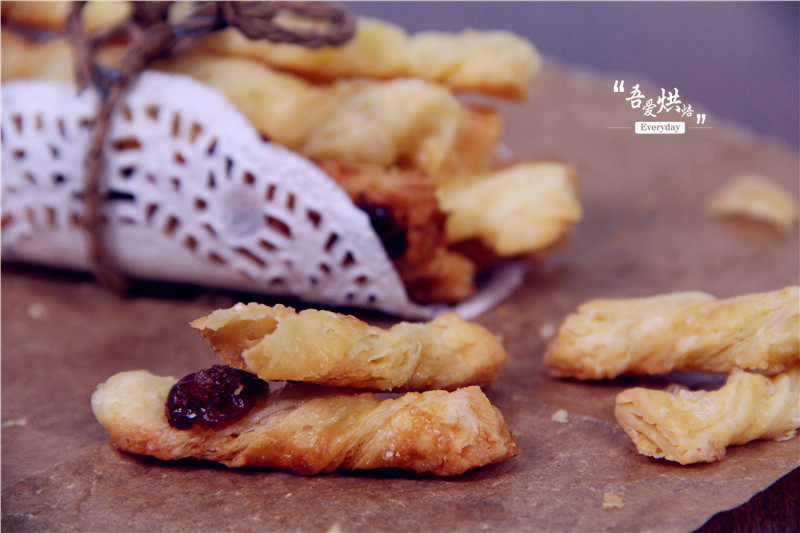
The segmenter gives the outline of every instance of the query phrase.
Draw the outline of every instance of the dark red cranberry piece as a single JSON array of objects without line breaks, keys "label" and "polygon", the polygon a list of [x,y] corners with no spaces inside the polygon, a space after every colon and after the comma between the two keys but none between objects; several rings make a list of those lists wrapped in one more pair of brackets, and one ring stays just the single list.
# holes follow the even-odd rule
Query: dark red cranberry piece
[{"label": "dark red cranberry piece", "polygon": [[368,215],[372,226],[380,238],[390,258],[394,259],[405,251],[407,244],[407,239],[405,231],[397,225],[393,216],[391,209],[385,206],[375,204],[365,199],[360,199],[356,202],[356,206]]},{"label": "dark red cranberry piece", "polygon": [[209,429],[220,429],[244,417],[262,395],[268,393],[268,383],[247,372],[222,365],[214,365],[213,367],[190,374],[179,380],[170,390],[165,407],[167,420],[172,427],[183,430],[189,429],[196,425]]}]

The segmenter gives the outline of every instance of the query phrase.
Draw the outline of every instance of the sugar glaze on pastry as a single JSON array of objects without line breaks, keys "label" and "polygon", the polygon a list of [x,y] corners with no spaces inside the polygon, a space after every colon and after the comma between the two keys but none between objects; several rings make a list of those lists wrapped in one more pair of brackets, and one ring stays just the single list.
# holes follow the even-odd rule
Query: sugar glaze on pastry
[{"label": "sugar glaze on pastry", "polygon": [[272,307],[257,303],[238,304],[231,308],[216,311],[191,323],[212,346],[224,364],[251,372],[266,380],[286,380],[381,390],[455,389],[467,385],[482,385],[490,383],[495,379],[506,359],[506,353],[498,339],[483,327],[463,320],[455,313],[445,314],[430,322],[420,323],[400,323],[387,330],[371,326],[352,316],[332,312],[309,309],[297,313],[294,309],[280,305]]},{"label": "sugar glaze on pastry", "polygon": [[438,475],[457,475],[470,469],[512,458],[519,453],[515,440],[501,414],[477,387],[462,388],[454,392],[438,391],[406,394],[399,398],[380,401],[371,393],[357,393],[302,384],[288,384],[281,390],[267,395],[242,419],[218,431],[196,427],[184,431],[171,427],[166,420],[164,404],[175,378],[157,376],[145,371],[130,371],[114,375],[98,387],[91,400],[95,416],[107,431],[115,447],[126,452],[149,455],[161,459],[197,458],[217,461],[232,467],[265,466],[309,475],[338,469],[366,469],[390,467]]}]

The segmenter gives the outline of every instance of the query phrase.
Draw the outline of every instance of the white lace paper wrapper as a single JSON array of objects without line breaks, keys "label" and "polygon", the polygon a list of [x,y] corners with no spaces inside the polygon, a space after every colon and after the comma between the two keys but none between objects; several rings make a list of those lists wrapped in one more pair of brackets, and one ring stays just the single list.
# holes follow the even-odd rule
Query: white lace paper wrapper
[{"label": "white lace paper wrapper", "polygon": [[[523,279],[524,265],[513,263],[499,268],[472,298],[456,306],[423,306],[410,301],[404,286],[368,220],[340,188],[313,163],[280,146],[262,140],[251,124],[219,92],[186,76],[148,72],[142,75],[117,110],[105,146],[106,162],[105,184],[112,195],[103,208],[106,225],[106,251],[122,273],[138,278],[189,283],[276,295],[291,295],[309,302],[374,309],[410,318],[429,318],[453,308],[467,318],[475,316],[506,298]],[[78,95],[71,85],[41,80],[15,80],[2,85],[2,259],[89,271],[88,236],[81,227],[85,154],[97,101],[94,91],[87,90]]]}]

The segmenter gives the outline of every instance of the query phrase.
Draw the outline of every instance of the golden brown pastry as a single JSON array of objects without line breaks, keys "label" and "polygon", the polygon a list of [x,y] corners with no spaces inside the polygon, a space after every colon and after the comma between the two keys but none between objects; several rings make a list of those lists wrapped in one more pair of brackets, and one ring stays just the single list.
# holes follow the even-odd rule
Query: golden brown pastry
[{"label": "golden brown pastry", "polygon": [[175,380],[169,377],[158,377],[144,370],[116,374],[99,386],[92,398],[92,407],[96,417],[106,430],[115,446],[122,451],[169,459],[192,457],[217,461],[230,466],[266,466],[308,475],[338,469],[365,469],[391,467],[438,475],[457,475],[470,469],[512,458],[519,453],[515,440],[499,411],[493,407],[478,387],[463,388],[454,392],[436,391],[404,394],[401,398],[378,401],[372,393],[350,393],[301,384],[289,384],[281,390],[267,395],[242,419],[220,430],[204,429],[198,426],[180,431],[168,425],[165,413],[165,400]]},{"label": "golden brown pastry", "polygon": [[340,185],[357,206],[366,212],[403,281],[410,297],[416,302],[456,302],[473,295],[475,270],[472,263],[464,257],[446,248],[445,215],[439,210],[434,183],[427,174],[414,170],[386,169],[373,165],[359,165],[329,160],[319,164],[325,173]]},{"label": "golden brown pastry", "polygon": [[565,320],[556,338],[549,345],[543,358],[552,375],[582,379],[613,378],[622,374],[658,374],[678,370],[697,370],[726,373],[736,368],[776,372],[798,363],[800,337],[798,287],[788,287],[778,291],[754,294],[721,300],[701,292],[685,292],[642,298],[612,300],[600,299],[587,302]]},{"label": "golden brown pastry", "polygon": [[442,210],[448,214],[446,226],[448,240],[452,243],[477,238],[490,247],[496,255],[503,257],[540,252],[557,245],[565,239],[569,231],[581,217],[581,207],[577,197],[575,169],[563,163],[542,161],[520,163],[506,168],[451,180],[437,188],[436,192]]},{"label": "golden brown pastry", "polygon": [[437,248],[431,257],[420,263],[397,262],[395,265],[411,299],[423,303],[448,302],[454,303],[472,296],[475,291],[474,281],[476,274],[476,263],[460,253],[451,251],[445,248]]},{"label": "golden brown pastry", "polygon": [[[461,301],[474,293],[475,266],[472,261],[446,248],[448,241],[445,234],[444,215],[438,207],[433,176],[415,166],[438,168],[440,172],[472,171],[489,164],[500,130],[500,120],[495,111],[475,106],[463,107],[446,91],[415,80],[400,80],[389,82],[342,82],[325,88],[314,86],[295,76],[276,72],[248,60],[211,56],[207,54],[192,54],[159,63],[156,67],[193,76],[225,93],[265,136],[309,156],[316,157],[323,170],[346,190],[352,199],[375,218],[374,206],[386,210],[376,228],[412,299],[420,303]],[[3,79],[22,77],[45,77],[71,82],[73,77],[71,49],[63,39],[35,44],[10,32],[3,32]],[[104,49],[105,60],[113,65],[118,49]],[[405,109],[403,113],[394,114],[381,112],[384,107]],[[383,233],[388,223],[394,234],[388,241]],[[402,162],[406,168],[383,165]],[[329,156],[343,159],[324,159]],[[354,111],[348,112],[351,103]]]},{"label": "golden brown pastry", "polygon": [[[70,46],[65,39],[57,39],[39,42],[33,41],[10,29],[3,27],[0,36],[2,43],[2,60],[0,64],[3,82],[16,78],[39,78],[72,83],[74,79],[74,65]],[[5,14],[7,6],[13,2],[2,3],[3,14]],[[115,57],[121,54],[114,51]]]},{"label": "golden brown pastry", "polygon": [[361,18],[354,39],[341,47],[333,49],[311,50],[293,46],[249,40],[237,33],[226,30],[203,38],[202,45],[220,54],[246,57],[260,61],[282,69],[326,80],[348,77],[388,78],[415,77],[442,84],[455,90],[471,90],[504,97],[521,98],[526,95],[529,83],[540,67],[541,60],[532,45],[523,39],[509,32],[465,30],[457,34],[428,31],[409,36],[399,27],[379,20]]},{"label": "golden brown pastry", "polygon": [[251,60],[194,53],[156,64],[155,68],[189,75],[219,90],[247,115],[256,128],[274,141],[313,159],[338,159],[350,162],[368,163],[386,166],[402,162],[430,172],[436,172],[454,156],[459,132],[466,127],[470,114],[450,92],[443,88],[418,79],[403,79],[384,81],[360,80],[341,80],[325,86],[314,85],[293,75],[274,71]]},{"label": "golden brown pastry", "polygon": [[[422,79],[339,79],[322,86],[287,72],[279,72],[245,54],[224,55],[198,50],[155,63],[152,68],[189,75],[222,92],[266,138],[315,160],[368,213],[411,298],[417,303],[457,303],[474,294],[476,273],[509,256],[538,254],[560,244],[580,215],[572,169],[558,164],[527,163],[496,171],[490,169],[502,127],[498,113],[491,108],[461,104],[446,88]],[[73,78],[72,48],[65,39],[33,42],[7,28],[2,34],[3,47],[2,78],[39,77],[71,82]],[[57,28],[63,23],[63,6],[47,14],[35,6],[3,8],[7,21]],[[123,47],[116,45],[99,50],[99,61],[112,65],[117,64]],[[86,12],[87,25],[123,15],[118,8],[99,15]],[[408,41],[418,43],[441,41],[436,35],[423,34]],[[450,41],[456,37],[451,35],[439,43],[441,50],[451,55]],[[379,23],[375,35],[386,35],[387,24]],[[511,46],[498,60],[517,53]],[[424,50],[427,45],[412,44],[409,49]],[[386,221],[394,239],[385,238]],[[375,217],[374,206],[387,211]],[[438,62],[431,51],[422,54]],[[103,12],[103,6],[93,6],[93,10]]]},{"label": "golden brown pastry", "polygon": [[438,185],[445,181],[450,177],[480,172],[493,167],[495,160],[495,153],[501,137],[503,128],[503,121],[498,111],[491,107],[468,103],[465,106],[469,115],[466,124],[460,129],[455,148],[455,154],[446,161],[440,170],[432,175]]},{"label": "golden brown pastry", "polygon": [[400,323],[387,330],[369,325],[352,316],[310,309],[297,313],[294,309],[280,305],[272,307],[256,303],[244,304],[240,303],[231,308],[218,310],[191,323],[212,346],[224,364],[253,373],[266,380],[286,380],[378,390],[401,390],[454,389],[464,386],[489,384],[496,378],[506,358],[506,352],[496,337],[479,325],[462,320],[456,313],[448,313],[426,323]]},{"label": "golden brown pastry", "polygon": [[722,388],[713,392],[680,390],[676,393],[637,388],[626,390],[617,396],[615,412],[617,420],[636,445],[639,453],[657,458],[663,458],[683,464],[722,460],[727,445],[736,445],[759,439],[783,440],[793,437],[800,426],[800,367],[795,366],[779,375],[771,377],[735,370]]},{"label": "golden brown pastry", "polygon": [[[421,80],[403,79],[386,81],[344,80],[325,86],[314,85],[294,75],[278,72],[253,61],[239,58],[226,58],[202,52],[191,52],[176,58],[155,63],[153,69],[189,75],[222,92],[249,120],[259,131],[271,140],[307,157],[319,160],[330,159],[387,166],[402,163],[430,172],[437,172],[445,168],[466,168],[469,162],[458,162],[460,132],[471,135],[470,112],[446,89]],[[50,78],[69,82],[73,81],[72,52],[69,44],[64,38],[36,44],[4,30],[2,75],[4,80],[23,77]],[[112,64],[119,50],[113,47],[104,50],[103,58]],[[492,151],[494,144],[488,147],[478,147],[478,151]],[[487,138],[486,142],[495,143],[497,138]],[[475,138],[467,137],[473,147]]]},{"label": "golden brown pastry", "polygon": [[714,194],[709,201],[708,210],[713,216],[728,217],[733,216],[750,218],[770,224],[782,231],[787,232],[797,223],[798,216],[796,199],[775,183],[764,177],[754,174],[741,174]]},{"label": "golden brown pastry", "polygon": [[[9,22],[27,27],[54,30],[62,28],[67,18],[70,2],[66,1],[13,1],[2,3],[2,14],[3,22]],[[129,2],[100,2],[92,1],[85,7],[82,19],[83,28],[88,31],[93,31],[103,27],[114,25],[129,17],[131,11]]]},{"label": "golden brown pastry", "polygon": [[[461,90],[473,90],[507,97],[523,97],[526,93],[529,82],[540,66],[541,60],[532,45],[523,39],[509,32],[467,30],[460,33],[424,32],[411,36],[397,26],[377,20],[361,18],[354,39],[341,47],[312,50],[293,45],[277,44],[250,40],[235,31],[225,31],[205,37],[200,45],[210,50],[228,56],[248,58],[286,70],[325,80],[352,77],[385,79],[392,78],[419,78]],[[4,2],[3,19],[12,23],[51,29],[62,29],[67,13],[67,2]],[[83,17],[85,28],[96,29],[123,20],[128,12],[127,2],[90,2]]]}]

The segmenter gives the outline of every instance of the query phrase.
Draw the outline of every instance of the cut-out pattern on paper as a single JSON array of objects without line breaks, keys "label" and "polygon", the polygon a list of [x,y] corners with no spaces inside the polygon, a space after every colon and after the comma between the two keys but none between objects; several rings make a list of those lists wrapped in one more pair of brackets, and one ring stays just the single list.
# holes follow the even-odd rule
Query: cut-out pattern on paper
[{"label": "cut-out pattern on paper", "polygon": [[[148,72],[143,74],[115,114],[105,148],[106,164],[103,217],[107,224],[106,249],[120,270],[134,277],[194,283],[278,295],[291,294],[308,301],[377,309],[418,319],[433,316],[446,308],[417,305],[409,300],[402,283],[366,216],[352,204],[347,195],[314,164],[279,146],[263,141],[245,118],[217,91],[184,76]],[[68,85],[40,80],[18,80],[3,84],[2,147],[2,240],[4,258],[84,270],[89,268],[87,237],[80,226],[84,208],[83,159],[92,126],[96,97],[91,90],[78,94]],[[516,268],[509,278],[467,305],[480,312],[506,295],[520,274]]]}]

